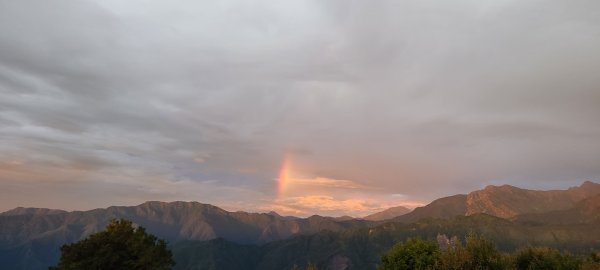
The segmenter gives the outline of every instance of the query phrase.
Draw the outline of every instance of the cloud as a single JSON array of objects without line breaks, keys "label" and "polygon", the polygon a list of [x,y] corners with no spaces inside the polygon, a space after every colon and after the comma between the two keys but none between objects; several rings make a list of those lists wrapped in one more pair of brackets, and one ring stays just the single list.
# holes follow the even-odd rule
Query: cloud
[{"label": "cloud", "polygon": [[366,201],[358,199],[337,200],[329,196],[304,196],[302,197],[292,197],[279,200],[275,202],[277,206],[275,209],[283,210],[286,213],[305,215],[310,214],[314,214],[331,215],[337,213],[344,213],[359,216],[363,214],[372,212],[376,209],[380,209],[380,207],[369,205]]},{"label": "cloud", "polygon": [[[227,204],[220,192],[228,192],[234,206],[259,209],[278,197],[272,180],[276,177],[282,156],[291,155],[303,179],[290,197],[329,196],[333,201],[352,202],[360,201],[387,202],[390,193],[406,194],[405,200],[424,201],[483,187],[491,183],[508,183],[534,188],[562,188],[600,177],[600,144],[598,75],[600,68],[598,3],[580,0],[546,3],[510,1],[377,1],[367,3],[348,1],[285,3],[222,1],[212,3],[185,1],[175,5],[158,1],[139,2],[107,1],[45,1],[0,1],[0,105],[0,163],[4,168],[0,188],[30,199],[48,191],[37,203],[1,195],[0,204],[9,208],[24,204],[71,206],[68,199],[89,198],[89,208],[125,202],[128,192],[137,200],[181,197],[216,204]],[[23,162],[19,168],[9,165],[11,161]],[[49,183],[73,183],[52,188]]]},{"label": "cloud", "polygon": [[356,217],[361,217],[396,206],[404,206],[410,208],[422,206],[422,202],[403,200],[387,200],[379,198],[376,196],[364,196],[359,198],[350,198],[336,197],[324,195],[308,195],[304,196],[289,197],[276,199],[271,205],[265,207],[264,209],[269,209],[277,212],[283,215],[308,216],[316,214],[326,216],[339,216],[346,215]]},{"label": "cloud", "polygon": [[287,180],[286,192],[280,193],[271,203],[261,207],[262,210],[275,211],[284,215],[309,216],[315,214],[327,216],[338,216],[347,215],[360,217],[392,207],[401,205],[412,208],[423,205],[422,201],[415,200],[411,200],[410,196],[394,194],[389,194],[384,190],[378,188],[370,187],[348,180],[342,180],[322,177],[306,178],[294,178],[292,177]]},{"label": "cloud", "polygon": [[366,189],[367,187],[354,182],[349,180],[340,180],[322,177],[318,177],[310,179],[289,179],[290,185],[309,186],[316,186],[326,188],[333,188],[354,189]]}]

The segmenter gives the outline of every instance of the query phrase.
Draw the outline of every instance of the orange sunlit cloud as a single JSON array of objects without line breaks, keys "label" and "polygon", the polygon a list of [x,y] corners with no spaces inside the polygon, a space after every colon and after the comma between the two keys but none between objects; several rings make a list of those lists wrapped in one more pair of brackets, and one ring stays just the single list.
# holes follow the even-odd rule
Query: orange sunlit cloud
[{"label": "orange sunlit cloud", "polygon": [[339,180],[330,178],[320,177],[308,179],[289,179],[290,185],[310,186],[314,186],[328,188],[335,188],[356,189],[367,189],[367,187],[358,183],[348,180]]},{"label": "orange sunlit cloud", "polygon": [[304,208],[314,209],[318,209],[322,211],[326,211],[343,210],[351,212],[360,211],[364,211],[372,208],[367,206],[367,202],[363,200],[357,199],[337,200],[330,196],[308,195],[310,196],[298,197],[294,197],[288,198],[281,200],[281,203],[288,205],[295,206],[300,206]]},{"label": "orange sunlit cloud", "polygon": [[303,174],[293,170],[291,159],[287,155],[282,161],[277,180],[277,196],[267,210],[272,210],[284,215],[293,215],[304,216],[313,214],[339,216],[347,215],[358,217],[363,216],[395,206],[403,205],[412,208],[423,205],[421,202],[411,201],[404,197],[397,194],[387,194],[381,190],[350,180],[335,179],[321,176],[309,177],[296,177]]},{"label": "orange sunlit cloud", "polygon": [[292,215],[305,216],[315,214],[330,216],[337,216],[346,215],[356,217],[361,217],[396,206],[402,205],[411,208],[424,205],[418,202],[404,201],[390,201],[380,200],[371,196],[366,196],[359,198],[340,198],[332,196],[322,195],[308,195],[306,196],[298,196],[276,199],[270,207],[270,209],[284,215]]},{"label": "orange sunlit cloud", "polygon": [[364,185],[360,184],[350,180],[343,180],[317,176],[313,178],[307,178],[295,177],[289,156],[286,156],[282,162],[277,180],[277,185],[278,197],[288,196],[291,194],[303,194],[308,191],[315,192],[323,191],[325,189],[369,189]]}]

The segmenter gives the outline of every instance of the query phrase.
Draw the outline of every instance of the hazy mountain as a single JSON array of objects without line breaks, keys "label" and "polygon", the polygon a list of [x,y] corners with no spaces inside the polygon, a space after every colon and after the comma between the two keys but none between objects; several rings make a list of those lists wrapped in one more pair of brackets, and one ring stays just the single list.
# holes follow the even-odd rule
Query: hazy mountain
[{"label": "hazy mountain", "polygon": [[[0,268],[5,269],[45,269],[58,261],[60,245],[82,239],[88,235],[102,230],[112,218],[125,218],[147,228],[149,232],[172,243],[179,269],[282,269],[295,262],[302,265],[309,261],[316,262],[323,268],[333,269],[351,266],[352,269],[371,269],[381,253],[396,242],[410,236],[434,237],[438,233],[461,236],[470,231],[477,231],[494,239],[505,249],[531,244],[540,244],[574,250],[600,248],[600,184],[585,182],[580,186],[566,190],[536,191],[507,186],[492,186],[464,195],[456,195],[438,199],[425,206],[416,208],[411,212],[384,222],[343,217],[337,218],[313,216],[307,218],[283,217],[274,212],[264,213],[229,212],[211,205],[194,202],[149,202],[136,206],[118,206],[87,211],[67,211],[35,208],[17,208],[0,214]],[[398,208],[368,216],[372,220],[386,219],[386,215],[393,216],[404,209]]]},{"label": "hazy mountain", "polygon": [[403,206],[398,206],[396,207],[389,208],[383,211],[379,212],[363,217],[363,219],[368,220],[375,221],[379,221],[391,219],[408,213],[412,210]]},{"label": "hazy mountain", "polygon": [[229,212],[211,205],[194,202],[148,202],[137,206],[125,207],[120,206],[86,211],[62,212],[20,208],[3,213],[0,218],[0,265],[17,264],[16,269],[40,269],[56,262],[59,254],[59,248],[62,244],[76,241],[103,229],[110,220],[116,218],[126,218],[146,228],[151,233],[171,243],[184,240],[210,240],[220,237],[236,243],[250,243],[257,244],[287,238],[295,234],[312,233],[324,230],[339,231],[350,228],[366,226],[371,222],[360,220],[337,221],[333,218],[316,216],[303,219],[277,216],[273,214],[263,214],[240,212]]},{"label": "hazy mountain", "polygon": [[1,213],[0,212],[0,216],[7,216],[28,215],[45,215],[58,214],[65,213],[68,211],[54,209],[40,208],[32,208],[18,207],[11,210]]},{"label": "hazy mountain", "polygon": [[18,244],[36,237],[55,235],[70,235],[69,240],[75,240],[100,230],[113,218],[124,218],[129,219],[171,242],[182,240],[208,240],[220,237],[239,243],[261,243],[285,238],[298,233],[316,232],[325,229],[336,231],[351,227],[367,225],[367,221],[353,220],[339,221],[334,218],[317,216],[302,219],[298,218],[284,217],[274,214],[235,212],[229,212],[215,206],[193,202],[147,202],[138,206],[126,207],[112,207],[87,211],[61,212],[52,211],[50,212],[37,209],[20,208],[3,213],[0,217],[0,241],[12,244]]},{"label": "hazy mountain", "polygon": [[174,269],[228,269],[249,270],[290,269],[293,265],[306,266],[308,262],[315,263],[319,269],[375,269],[380,260],[381,255],[399,241],[403,241],[410,237],[418,237],[426,239],[435,239],[437,235],[444,234],[449,237],[456,236],[463,242],[466,235],[474,232],[495,242],[500,250],[511,251],[530,245],[543,245],[586,255],[591,250],[600,250],[600,226],[590,225],[542,225],[520,224],[504,219],[483,214],[476,214],[471,216],[460,216],[450,219],[425,219],[415,223],[387,223],[370,228],[351,229],[340,232],[324,231],[309,235],[300,235],[290,238],[261,245],[241,245],[221,239],[204,242],[192,241],[176,243],[173,247],[175,259],[178,263]]},{"label": "hazy mountain", "polygon": [[456,195],[438,199],[425,206],[416,208],[411,212],[394,219],[395,221],[406,222],[412,222],[417,221],[423,218],[450,218],[460,215],[462,216],[483,213],[504,218],[513,218],[519,215],[534,213],[542,213],[551,211],[564,210],[574,207],[578,202],[587,198],[600,194],[600,184],[587,181],[578,187],[573,187],[566,190],[557,190],[543,191],[523,189],[508,185],[498,186],[489,186],[482,190],[472,192],[467,195]]},{"label": "hazy mountain", "polygon": [[407,222],[412,222],[417,221],[424,218],[452,218],[461,215],[465,215],[467,211],[467,207],[466,202],[467,195],[456,195],[438,199],[425,206],[416,208],[411,212],[393,219],[394,221]]},{"label": "hazy mountain", "polygon": [[234,270],[255,269],[261,257],[262,253],[260,246],[254,245],[243,245],[219,238],[209,241],[185,241],[179,242],[170,247],[173,253],[176,264],[175,269],[230,269]]},{"label": "hazy mountain", "polygon": [[467,197],[467,210],[466,215],[478,213],[485,213],[496,216],[506,218],[511,218],[521,214],[532,213],[541,213],[551,211],[562,210],[572,208],[577,202],[600,193],[600,184],[598,184],[587,181],[580,186],[571,188],[567,190],[556,190],[542,191],[522,189],[507,185],[499,186],[489,186],[482,190],[469,193]]},{"label": "hazy mountain", "polygon": [[579,202],[573,207],[569,209],[553,211],[542,213],[533,213],[520,215],[514,218],[515,222],[529,224],[560,224],[564,225],[571,224],[595,224],[600,226],[600,194],[583,200]]}]

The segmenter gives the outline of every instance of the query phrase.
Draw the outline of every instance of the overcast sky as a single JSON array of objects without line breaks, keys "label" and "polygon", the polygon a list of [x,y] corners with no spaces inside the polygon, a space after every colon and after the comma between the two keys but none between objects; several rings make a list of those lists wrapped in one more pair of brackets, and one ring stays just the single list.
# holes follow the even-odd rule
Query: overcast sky
[{"label": "overcast sky", "polygon": [[[113,205],[135,205],[148,200],[208,202],[229,210],[271,211],[304,216],[311,214],[359,216],[396,205],[418,205],[442,196],[468,192],[489,185],[509,184],[532,189],[568,188],[587,180],[600,181],[600,0],[545,1],[487,0],[309,1],[62,1],[0,0],[0,211],[22,206],[86,210]],[[285,188],[277,189],[283,170],[289,179]]]}]

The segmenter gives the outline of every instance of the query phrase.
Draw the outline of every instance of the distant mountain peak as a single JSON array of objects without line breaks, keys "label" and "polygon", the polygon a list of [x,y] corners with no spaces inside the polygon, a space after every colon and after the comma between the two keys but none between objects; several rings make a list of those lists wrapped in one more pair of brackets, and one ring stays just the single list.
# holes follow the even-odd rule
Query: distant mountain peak
[{"label": "distant mountain peak", "polygon": [[271,215],[277,217],[282,217],[281,215],[274,211],[271,211],[266,214]]},{"label": "distant mountain peak", "polygon": [[401,216],[410,212],[412,210],[404,206],[395,206],[397,207],[392,207],[382,211],[363,217],[363,219],[373,221],[378,221],[390,219],[400,216]]},{"label": "distant mountain peak", "polygon": [[467,210],[466,215],[470,215],[478,213],[485,213],[503,218],[512,218],[518,215],[528,213],[538,213],[556,210],[563,210],[574,206],[577,202],[600,193],[600,185],[587,180],[578,187],[570,188],[566,190],[534,190],[524,189],[508,185],[496,186],[488,186],[482,190],[475,191],[468,194],[467,199]]},{"label": "distant mountain peak", "polygon": [[574,207],[578,202],[596,195],[600,193],[600,184],[590,181],[585,181],[580,186],[574,187],[564,190],[535,190],[525,189],[509,185],[488,185],[483,189],[472,192],[466,195],[456,195],[438,199],[423,207],[419,207],[409,213],[394,219],[398,221],[411,222],[430,217],[435,218],[449,218],[460,215],[463,216],[483,213],[506,219],[512,219],[519,215],[530,213],[540,213],[568,209]]},{"label": "distant mountain peak", "polygon": [[42,208],[24,207],[16,207],[16,208],[0,213],[0,216],[7,216],[28,215],[48,215],[66,213],[67,211],[55,209]]},{"label": "distant mountain peak", "polygon": [[191,209],[204,210],[211,210],[215,211],[226,212],[225,210],[216,206],[210,204],[206,204],[194,201],[175,201],[171,202],[151,201],[147,201],[135,207],[142,207],[142,208],[146,207],[154,209],[168,209],[166,208],[175,209],[186,209],[193,210]]},{"label": "distant mountain peak", "polygon": [[170,202],[156,201],[147,201],[137,206],[149,205],[156,206],[173,206],[177,207],[178,206],[182,207],[201,206],[206,206],[217,207],[209,204],[200,203],[195,201],[174,201]]},{"label": "distant mountain peak", "polygon": [[[600,184],[598,183],[593,182],[588,180],[586,180],[578,187],[581,188],[600,188]],[[576,186],[575,188],[577,188]]]},{"label": "distant mountain peak", "polygon": [[496,189],[501,188],[499,189],[505,188],[503,189],[517,188],[517,187],[507,184],[503,184],[501,185],[488,185],[483,189]]},{"label": "distant mountain peak", "polygon": [[354,217],[346,215],[342,216],[332,218],[336,221],[345,221],[354,220]]}]

